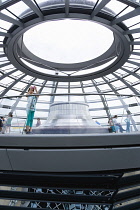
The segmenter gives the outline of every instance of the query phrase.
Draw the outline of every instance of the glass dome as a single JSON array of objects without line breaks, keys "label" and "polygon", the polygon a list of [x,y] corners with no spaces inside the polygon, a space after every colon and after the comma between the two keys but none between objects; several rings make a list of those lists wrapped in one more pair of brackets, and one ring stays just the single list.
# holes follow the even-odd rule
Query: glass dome
[{"label": "glass dome", "polygon": [[[140,61],[139,57],[140,53],[140,25],[139,21],[140,7],[138,1],[119,1],[115,0],[107,1],[74,1],[70,0],[68,4],[64,1],[57,3],[61,1],[44,1],[36,0],[36,4],[31,0],[29,5],[27,1],[0,1],[0,73],[1,79],[0,83],[1,99],[0,115],[7,115],[12,109],[15,119],[18,115],[18,124],[24,124],[26,117],[26,97],[18,98],[14,97],[10,98],[2,98],[4,97],[25,95],[28,89],[32,85],[36,85],[42,95],[38,99],[35,116],[35,119],[39,117],[42,121],[46,121],[51,104],[55,102],[77,102],[88,103],[90,114],[94,120],[99,122],[103,126],[108,125],[108,118],[117,114],[118,120],[124,124],[124,119],[130,110],[134,122],[138,129],[140,129],[140,101],[139,97],[140,91]],[[60,21],[65,22],[66,26],[58,29],[59,37],[63,35],[66,40],[64,47],[72,52],[73,47],[67,38],[73,24],[76,30],[81,34],[72,36],[72,40],[76,36],[76,45],[79,41],[79,48],[77,47],[72,56],[68,55],[59,57],[60,51],[55,50],[58,55],[54,56],[55,47],[50,55],[52,48],[51,39],[53,42],[55,37],[50,36],[47,45],[42,46],[42,53],[40,50],[40,41],[45,39],[46,34],[40,29],[39,33],[35,32],[41,27],[49,27],[48,22],[42,22],[54,19],[54,26]],[[96,30],[98,36],[96,42],[96,47],[97,51],[93,50],[92,40],[94,32],[92,29],[92,24],[96,24],[98,30],[103,28],[111,33],[111,36],[102,31],[101,38]],[[21,50],[23,46],[23,39],[27,48],[36,55],[36,59],[28,52],[29,58],[25,52]],[[79,29],[80,25],[81,19],[85,19],[83,32]],[[50,63],[45,62],[38,60],[38,56],[43,60],[47,59]],[[63,43],[58,43],[59,39],[53,44],[59,44],[60,49]],[[33,37],[29,35],[30,31],[36,33]],[[100,48],[103,41],[105,45],[105,49]],[[95,71],[94,67],[99,68],[99,74]],[[79,57],[80,47],[81,46],[82,57]],[[34,66],[39,69],[37,72],[33,71]],[[89,43],[82,41],[87,39],[87,34]],[[85,62],[92,59],[90,64]],[[71,66],[64,66],[67,62]],[[37,41],[39,35],[41,40]],[[62,65],[57,66],[57,62]],[[72,25],[69,27],[70,21]],[[89,50],[89,55],[86,51]],[[49,51],[49,57],[47,57]],[[49,47],[46,51],[44,50]]]}]

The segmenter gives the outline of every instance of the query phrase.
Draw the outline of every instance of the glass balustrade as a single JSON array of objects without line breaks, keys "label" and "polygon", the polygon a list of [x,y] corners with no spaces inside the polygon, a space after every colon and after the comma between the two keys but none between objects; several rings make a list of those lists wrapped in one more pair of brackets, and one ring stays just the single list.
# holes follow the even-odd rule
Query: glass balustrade
[{"label": "glass balustrade", "polygon": [[[38,97],[35,96],[37,99],[35,111],[31,111],[31,117],[28,109],[27,111],[27,103],[29,106],[28,98],[31,98],[25,95],[21,96],[7,96],[0,98],[0,131],[1,135],[18,135],[33,134],[35,135],[40,134],[44,135],[51,134],[84,134],[125,133],[132,133],[140,131],[140,100],[139,96],[132,95],[98,94],[87,93],[85,94],[70,94],[69,98],[73,99],[75,97],[76,100],[65,101],[55,100],[52,104],[46,100],[49,94],[42,94]],[[64,94],[51,94],[57,98],[66,96]],[[85,96],[88,97],[88,103],[80,99]]]}]

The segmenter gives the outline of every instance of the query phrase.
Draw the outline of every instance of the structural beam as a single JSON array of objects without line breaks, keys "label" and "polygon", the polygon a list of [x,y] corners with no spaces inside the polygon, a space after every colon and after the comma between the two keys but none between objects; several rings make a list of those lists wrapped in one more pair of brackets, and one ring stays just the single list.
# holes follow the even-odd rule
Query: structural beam
[{"label": "structural beam", "polygon": [[0,54],[0,58],[5,57],[7,56],[4,54]]},{"label": "structural beam", "polygon": [[65,12],[67,18],[69,14],[69,0],[65,0]]},{"label": "structural beam", "polygon": [[1,68],[11,64],[10,62],[6,62],[8,63],[1,64],[0,67]]},{"label": "structural beam", "polygon": [[0,96],[2,97],[11,89],[12,89],[13,86],[23,78],[26,76],[24,75],[22,76],[16,80],[9,86],[4,90]]},{"label": "structural beam", "polygon": [[120,68],[129,74],[139,79],[140,81],[140,76],[137,74],[136,73],[124,68]]},{"label": "structural beam", "polygon": [[11,0],[13,1],[9,0],[7,1],[6,1],[1,5],[0,6],[0,10],[6,9],[8,7],[20,1],[21,0]]},{"label": "structural beam", "polygon": [[102,0],[95,8],[91,14],[91,19],[93,19],[95,15],[97,15],[101,10],[102,9],[104,8],[107,3],[111,1],[112,0]]},{"label": "structural beam", "polygon": [[111,25],[114,25],[127,19],[129,19],[133,17],[138,16],[140,13],[140,7],[137,8],[130,12],[118,18],[114,19],[111,23]]},{"label": "structural beam", "polygon": [[8,45],[2,44],[0,44],[0,47],[6,47]]},{"label": "structural beam", "polygon": [[129,44],[136,45],[140,45],[140,41],[134,41]]},{"label": "structural beam", "polygon": [[139,67],[140,65],[140,63],[130,60],[127,60],[128,63],[135,65]]},{"label": "structural beam", "polygon": [[[52,93],[55,94],[57,89],[58,83],[59,82],[55,82],[54,80],[53,85],[56,87],[52,88]],[[54,103],[55,96],[53,95],[52,97],[51,95],[50,104]]]},{"label": "structural beam", "polygon": [[0,12],[0,19],[2,19],[3,20],[11,23],[17,25],[21,27],[23,27],[23,23],[21,21],[17,20],[16,20]]},{"label": "structural beam", "polygon": [[[85,94],[85,91],[83,86],[83,82],[81,81],[80,81],[82,92]],[[84,94],[84,100],[86,104],[87,102],[86,96]]]},{"label": "structural beam", "polygon": [[0,36],[11,37],[11,34],[3,32],[0,32]]},{"label": "structural beam", "polygon": [[135,29],[129,30],[124,32],[124,34],[128,34],[139,33],[140,32],[140,28]]},{"label": "structural beam", "polygon": [[133,86],[128,83],[127,82],[127,81],[117,75],[118,74],[113,73],[114,76],[117,77],[118,81],[119,80],[127,86],[134,94],[139,95],[139,93]]},{"label": "structural beam", "polygon": [[[26,87],[20,94],[20,95],[24,95],[28,89],[32,84],[35,80],[37,78],[34,78]],[[21,99],[22,98],[17,98],[15,102],[12,106],[11,108],[11,112],[14,112],[17,106],[17,105]]]},{"label": "structural beam", "polygon": [[[111,117],[111,113],[110,113],[108,105],[106,100],[105,99],[105,95],[104,98],[101,94],[100,97],[104,106],[104,111],[105,109],[108,119],[112,118]],[[101,93],[100,89],[98,88],[93,79],[92,81],[98,93]]]},{"label": "structural beam", "polygon": [[131,55],[136,55],[140,56],[140,52],[132,52]]},{"label": "structural beam", "polygon": [[17,71],[17,69],[15,69],[11,71],[2,75],[0,78],[0,80],[1,80],[8,76]]},{"label": "structural beam", "polygon": [[26,1],[28,0],[22,0],[25,4],[35,12],[40,18],[42,21],[44,18],[44,17],[42,13],[36,5],[30,0]]}]

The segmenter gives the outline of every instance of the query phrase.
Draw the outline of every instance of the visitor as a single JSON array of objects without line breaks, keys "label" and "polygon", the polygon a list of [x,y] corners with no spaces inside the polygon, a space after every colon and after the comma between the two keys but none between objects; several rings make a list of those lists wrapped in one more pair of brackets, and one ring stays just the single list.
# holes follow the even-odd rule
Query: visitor
[{"label": "visitor", "polygon": [[13,116],[13,113],[11,112],[9,112],[8,117],[6,121],[6,130],[7,134],[9,129],[9,134],[10,132],[11,124]]},{"label": "visitor", "polygon": [[131,115],[127,114],[127,118],[124,120],[126,123],[126,132],[129,133],[130,133],[130,116]]},{"label": "visitor", "polygon": [[3,117],[0,117],[0,134],[2,132],[3,124]]},{"label": "visitor", "polygon": [[36,128],[37,127],[41,125],[41,122],[40,118],[37,118]]},{"label": "visitor", "polygon": [[38,96],[33,95],[35,94],[39,94],[38,93],[36,86],[31,86],[28,90],[28,92],[26,96],[27,96],[27,105],[26,109],[27,113],[26,130],[26,134],[31,134],[32,132],[32,128],[34,116],[35,111],[36,107],[36,104]]},{"label": "visitor", "polygon": [[116,114],[113,118],[113,122],[116,128],[116,126],[118,126],[121,133],[123,133],[123,131],[125,131],[120,123],[117,122],[117,120],[118,116]]},{"label": "visitor", "polygon": [[109,118],[108,122],[110,126],[109,132],[115,132],[116,134],[116,129],[114,125],[112,117],[110,118]]},{"label": "visitor", "polygon": [[6,126],[6,121],[4,117],[1,117],[1,122],[2,120],[1,125],[2,125],[1,130],[2,134],[5,134]]}]

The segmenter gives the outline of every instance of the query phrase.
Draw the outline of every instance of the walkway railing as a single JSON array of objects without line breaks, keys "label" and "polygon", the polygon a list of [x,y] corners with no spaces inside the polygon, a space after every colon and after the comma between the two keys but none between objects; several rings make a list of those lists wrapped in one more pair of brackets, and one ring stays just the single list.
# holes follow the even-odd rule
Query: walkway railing
[{"label": "walkway railing", "polygon": [[[35,134],[58,134],[91,133],[107,133],[112,132],[116,133],[121,132],[125,133],[138,132],[140,131],[140,95],[128,94],[99,93],[68,93],[70,94],[62,93],[56,94],[50,93],[44,93],[42,94],[36,94],[31,96],[37,96],[36,110],[34,116],[32,128],[34,129],[31,131]],[[27,129],[26,125],[27,123],[27,111],[26,109],[28,97],[25,95],[15,95],[9,96],[0,97],[0,112],[1,122],[4,125],[0,125],[1,134],[25,134]],[[13,116],[10,119],[10,114]],[[50,99],[48,102],[48,96]]]}]

